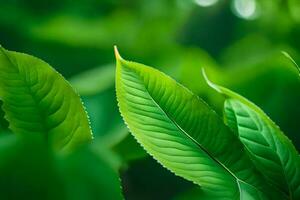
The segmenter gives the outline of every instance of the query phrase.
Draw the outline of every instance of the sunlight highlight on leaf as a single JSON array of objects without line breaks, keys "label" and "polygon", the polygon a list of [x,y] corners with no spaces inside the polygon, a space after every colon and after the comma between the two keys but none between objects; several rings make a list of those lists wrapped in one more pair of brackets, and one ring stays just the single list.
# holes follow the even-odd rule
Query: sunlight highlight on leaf
[{"label": "sunlight highlight on leaf", "polygon": [[297,69],[300,74],[300,67],[299,66],[296,62],[290,55],[291,54],[289,54],[285,51],[281,51],[281,52],[284,56],[290,60]]}]

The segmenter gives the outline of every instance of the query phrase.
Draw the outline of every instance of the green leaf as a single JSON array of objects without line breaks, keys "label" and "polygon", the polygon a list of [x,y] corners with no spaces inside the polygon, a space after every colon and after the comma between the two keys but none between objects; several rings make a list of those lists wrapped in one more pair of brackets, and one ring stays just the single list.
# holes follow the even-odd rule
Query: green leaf
[{"label": "green leaf", "polygon": [[45,62],[32,56],[24,54],[6,50],[0,47],[0,97],[3,102],[2,108],[5,113],[5,118],[9,123],[9,127],[15,134],[43,134],[48,142],[54,149],[65,150],[69,150],[80,144],[90,141],[92,137],[87,116],[79,97],[64,78]]},{"label": "green leaf", "polygon": [[286,52],[284,51],[282,51],[282,53],[285,57],[289,59],[297,69],[300,74],[300,68],[296,61]]},{"label": "green leaf", "polygon": [[272,120],[258,107],[250,101],[226,88],[217,85],[208,80],[204,72],[207,81],[210,86],[220,93],[224,94],[226,98],[224,105],[225,122],[238,134],[240,139],[245,146],[256,166],[271,183],[288,195],[290,199],[300,199],[300,158],[298,153],[292,143]]},{"label": "green leaf", "polygon": [[[151,155],[164,166],[176,174],[201,186],[204,193],[211,193],[211,191],[215,191],[211,198],[224,199],[268,199],[262,192],[268,192],[268,185],[261,180],[259,172],[257,172],[245,151],[242,144],[239,140],[208,105],[181,85],[177,83],[172,79],[159,71],[141,64],[126,61],[120,57],[116,49],[117,60],[116,83],[116,88],[120,111],[131,132],[137,140],[146,150]],[[246,198],[246,196],[251,196],[251,198]]]}]

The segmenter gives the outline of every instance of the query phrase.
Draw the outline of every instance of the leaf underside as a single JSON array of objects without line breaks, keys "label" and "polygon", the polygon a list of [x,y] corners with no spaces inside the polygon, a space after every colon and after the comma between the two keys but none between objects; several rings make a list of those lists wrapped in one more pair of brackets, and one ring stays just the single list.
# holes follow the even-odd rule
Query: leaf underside
[{"label": "leaf underside", "polygon": [[44,135],[46,139],[55,149],[66,150],[70,149],[82,143],[89,141],[92,137],[87,116],[79,97],[64,78],[45,62],[32,56],[16,52],[8,51],[0,47],[0,97],[3,102],[2,108],[5,113],[5,118],[9,123],[9,129],[18,134],[39,134]]},{"label": "leaf underside", "polygon": [[268,199],[261,191],[269,189],[267,185],[262,183],[262,180],[252,164],[241,143],[238,139],[222,121],[205,103],[182,86],[162,73],[152,68],[136,63],[125,61],[117,55],[116,90],[121,113],[130,130],[137,140],[146,150],[150,154],[164,166],[176,174],[201,186],[204,193],[214,194],[208,198],[219,199]]}]

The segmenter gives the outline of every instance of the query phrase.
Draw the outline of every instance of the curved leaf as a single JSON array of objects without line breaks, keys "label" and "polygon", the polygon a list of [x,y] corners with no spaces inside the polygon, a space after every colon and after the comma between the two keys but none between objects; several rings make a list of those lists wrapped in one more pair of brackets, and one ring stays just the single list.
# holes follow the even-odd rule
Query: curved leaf
[{"label": "curved leaf", "polygon": [[296,61],[286,52],[284,51],[282,51],[282,54],[288,59],[289,59],[296,68],[300,74],[300,68]]},{"label": "curved leaf", "polygon": [[0,97],[3,102],[2,108],[5,113],[5,117],[9,124],[9,129],[18,134],[41,134],[45,135],[46,141],[56,149],[68,150],[79,144],[89,141],[92,137],[87,116],[79,97],[74,91],[65,79],[46,63],[41,60],[29,55],[6,50],[0,47]]},{"label": "curved leaf", "polygon": [[116,90],[121,114],[132,133],[138,141],[156,160],[176,174],[201,186],[202,190],[214,194],[211,198],[230,199],[250,199],[246,196],[250,196],[254,199],[267,199],[261,191],[267,192],[269,188],[262,181],[245,151],[242,144],[238,139],[222,121],[212,109],[207,106],[204,102],[181,85],[159,71],[141,64],[126,61],[121,58],[116,50],[117,63],[116,80]]},{"label": "curved leaf", "polygon": [[292,143],[283,133],[275,123],[258,107],[250,101],[226,88],[217,85],[208,80],[204,72],[207,81],[210,86],[227,97],[224,104],[224,109],[225,121],[232,129],[236,131],[247,150],[250,154],[254,163],[257,167],[270,182],[288,195],[290,199],[300,199],[300,158],[298,153]]}]

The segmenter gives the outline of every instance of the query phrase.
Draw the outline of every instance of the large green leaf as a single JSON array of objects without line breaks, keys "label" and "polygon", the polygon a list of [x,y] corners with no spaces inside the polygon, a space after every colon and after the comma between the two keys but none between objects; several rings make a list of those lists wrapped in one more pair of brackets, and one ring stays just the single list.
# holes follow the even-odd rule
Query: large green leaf
[{"label": "large green leaf", "polygon": [[78,145],[89,141],[92,137],[87,116],[79,97],[64,78],[45,62],[32,56],[6,50],[0,47],[0,97],[3,102],[2,108],[5,113],[5,117],[9,124],[9,129],[18,134],[41,134],[45,135],[46,141],[56,149],[68,150]]},{"label": "large green leaf", "polygon": [[292,143],[283,133],[275,123],[258,107],[250,101],[226,88],[217,85],[208,80],[204,72],[207,81],[210,86],[227,97],[224,104],[225,122],[236,132],[250,154],[254,163],[257,167],[270,182],[288,195],[290,199],[300,199],[300,158],[298,153]]},{"label": "large green leaf", "polygon": [[242,144],[211,108],[204,102],[181,85],[159,71],[141,64],[126,61],[120,57],[116,50],[117,63],[116,80],[116,85],[117,97],[121,113],[130,130],[137,140],[147,151],[150,154],[164,166],[176,174],[201,186],[204,194],[210,194],[210,198],[231,199],[268,199],[263,193],[268,193],[268,185],[263,183],[257,172],[245,151]]}]

